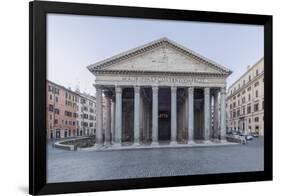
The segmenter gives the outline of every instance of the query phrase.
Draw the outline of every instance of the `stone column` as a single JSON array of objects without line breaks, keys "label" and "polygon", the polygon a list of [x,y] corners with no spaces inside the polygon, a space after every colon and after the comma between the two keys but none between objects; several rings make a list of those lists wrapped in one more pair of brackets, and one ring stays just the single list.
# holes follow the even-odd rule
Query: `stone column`
[{"label": "stone column", "polygon": [[106,145],[110,145],[111,143],[110,132],[111,134],[111,104],[110,99],[111,93],[108,91],[107,91],[103,94],[105,94],[105,116],[107,117],[107,121],[105,123],[105,143]]},{"label": "stone column", "polygon": [[143,111],[143,98],[142,91],[140,91],[140,107],[139,105],[140,114],[139,112],[140,118],[139,122],[140,126],[140,142],[143,141],[144,136],[143,125],[144,127],[143,116],[144,112]]},{"label": "stone column", "polygon": [[189,144],[193,144],[194,142],[194,89],[193,87],[189,87],[188,92],[188,111],[189,109],[188,114],[188,142]]},{"label": "stone column", "polygon": [[140,88],[139,86],[135,86],[134,89],[134,145],[138,145],[139,144],[140,132]]},{"label": "stone column", "polygon": [[221,90],[221,120],[220,124],[221,122],[220,138],[222,141],[226,139],[226,91],[225,87],[222,87]]},{"label": "stone column", "polygon": [[115,136],[114,138],[115,134],[115,101],[114,97],[112,97],[111,102],[111,139],[113,144],[115,141]]},{"label": "stone column", "polygon": [[184,118],[185,123],[185,127],[184,127],[186,135],[186,137],[185,135],[187,142],[188,140],[188,126],[189,122],[188,124],[189,118],[189,103],[188,99],[189,101],[188,96],[188,88],[186,88],[184,89],[185,93],[185,101],[184,99],[185,103],[185,109],[184,107],[185,116],[185,120]]},{"label": "stone column", "polygon": [[209,128],[210,132],[209,130],[210,134],[210,140],[213,136],[213,131],[212,127],[213,117],[212,116],[213,112],[212,114],[213,108],[212,102],[213,94],[211,88],[210,91],[210,111],[209,109],[210,113],[210,119]]},{"label": "stone column", "polygon": [[176,144],[177,134],[177,88],[176,86],[172,86],[171,89],[171,144]]},{"label": "stone column", "polygon": [[122,88],[120,87],[116,87],[115,91],[116,93],[116,102],[115,119],[115,141],[117,145],[120,144],[121,144],[122,140],[121,141],[122,133]]},{"label": "stone column", "polygon": [[219,111],[218,96],[218,92],[219,91],[215,90],[214,95],[214,136],[216,140],[218,137],[218,119]]},{"label": "stone column", "polygon": [[96,118],[96,144],[99,145],[103,145],[103,132],[102,130],[103,126],[103,122],[102,105],[102,90],[101,86],[96,85],[96,113],[97,111]]},{"label": "stone column", "polygon": [[209,142],[210,140],[210,88],[206,88],[208,87],[204,88],[204,138],[205,142]]},{"label": "stone column", "polygon": [[152,144],[158,144],[158,86],[153,86],[152,89],[152,94],[153,92],[152,98],[153,96],[152,105]]}]

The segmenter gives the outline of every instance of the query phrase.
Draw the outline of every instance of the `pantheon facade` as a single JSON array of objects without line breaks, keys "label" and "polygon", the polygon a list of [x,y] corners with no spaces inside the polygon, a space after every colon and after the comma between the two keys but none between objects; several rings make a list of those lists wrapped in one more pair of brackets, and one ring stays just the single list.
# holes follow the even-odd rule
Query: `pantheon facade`
[{"label": "pantheon facade", "polygon": [[175,144],[190,144],[220,142],[224,142],[226,134],[226,78],[231,74],[230,70],[207,58],[173,41],[166,38],[161,38],[91,65],[87,67],[91,73],[95,75],[96,101],[96,143],[99,145],[117,145],[122,146],[126,144],[139,145],[157,145],[162,142],[168,145]]}]

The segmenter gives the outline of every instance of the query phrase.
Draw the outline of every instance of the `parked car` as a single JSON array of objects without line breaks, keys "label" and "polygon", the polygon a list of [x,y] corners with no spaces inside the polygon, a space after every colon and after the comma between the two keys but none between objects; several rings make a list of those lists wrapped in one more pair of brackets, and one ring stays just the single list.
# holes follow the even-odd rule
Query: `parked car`
[{"label": "parked car", "polygon": [[254,132],[250,134],[254,137],[259,137],[259,134],[256,132]]},{"label": "parked car", "polygon": [[249,135],[245,135],[245,139],[248,140],[252,140],[253,138],[253,136]]}]

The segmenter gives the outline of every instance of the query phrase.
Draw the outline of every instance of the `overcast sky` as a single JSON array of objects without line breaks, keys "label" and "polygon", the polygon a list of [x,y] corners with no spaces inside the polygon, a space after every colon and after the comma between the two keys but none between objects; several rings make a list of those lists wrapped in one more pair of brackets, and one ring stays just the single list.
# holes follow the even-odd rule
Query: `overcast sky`
[{"label": "overcast sky", "polygon": [[255,25],[244,25],[213,23],[173,21],[164,20],[136,19],[111,17],[81,16],[61,14],[48,14],[47,19],[47,75],[48,79],[66,87],[70,87],[74,90],[79,87],[81,91],[85,91],[94,95],[95,90],[92,85],[94,82],[94,76],[88,71],[87,66],[96,62],[162,37],[166,37],[232,70],[233,74],[227,80],[229,86],[236,80],[246,71],[247,65],[252,65],[263,57],[263,26]]}]

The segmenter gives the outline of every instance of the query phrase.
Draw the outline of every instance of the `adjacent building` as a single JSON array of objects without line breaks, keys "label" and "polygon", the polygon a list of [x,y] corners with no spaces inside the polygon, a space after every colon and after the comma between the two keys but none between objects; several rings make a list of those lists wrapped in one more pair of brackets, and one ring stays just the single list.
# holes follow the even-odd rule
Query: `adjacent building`
[{"label": "adjacent building", "polygon": [[50,139],[66,138],[70,137],[85,136],[94,135],[95,131],[95,97],[69,89],[50,81],[47,81],[47,138]]},{"label": "adjacent building", "polygon": [[85,93],[80,93],[79,91],[75,91],[80,95],[79,97],[80,101],[79,102],[79,110],[78,114],[79,116],[78,120],[79,130],[79,135],[82,136],[89,136],[94,135],[96,128],[96,119],[95,112],[96,104],[95,97]]},{"label": "adjacent building", "polygon": [[262,58],[252,66],[248,66],[247,71],[236,81],[229,87],[227,95],[227,127],[229,131],[239,131],[245,133],[253,133],[251,132],[259,133],[259,135],[264,135],[264,59]]}]

